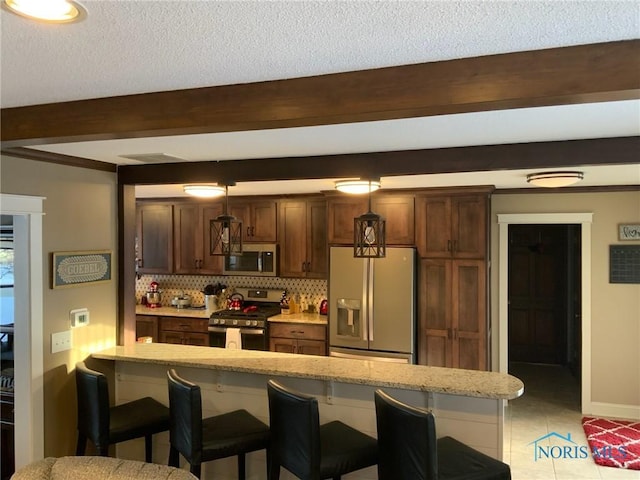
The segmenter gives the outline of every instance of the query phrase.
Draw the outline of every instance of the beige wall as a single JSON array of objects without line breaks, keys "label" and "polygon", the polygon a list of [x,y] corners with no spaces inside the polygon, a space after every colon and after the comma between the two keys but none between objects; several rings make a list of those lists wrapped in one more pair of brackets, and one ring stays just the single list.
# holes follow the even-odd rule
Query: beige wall
[{"label": "beige wall", "polygon": [[498,365],[498,265],[499,255],[497,214],[532,213],[593,213],[591,259],[592,263],[591,280],[592,315],[591,332],[592,343],[591,354],[591,375],[592,402],[640,406],[640,284],[609,284],[609,244],[636,244],[640,242],[618,242],[617,225],[621,223],[640,223],[640,192],[614,192],[608,193],[534,194],[494,195],[492,199],[491,250],[492,259],[491,286],[492,360],[494,366]]},{"label": "beige wall", "polygon": [[[75,453],[76,436],[76,409],[74,365],[93,351],[115,343],[117,286],[117,199],[116,174],[111,173],[2,156],[0,166],[0,189],[2,193],[41,196],[45,197],[43,225],[43,257],[47,260],[42,267],[45,281],[43,298],[44,374],[44,386],[45,456],[61,456]],[[112,280],[107,283],[50,290],[50,253],[56,251],[79,251],[84,250],[113,250]],[[90,325],[72,330],[73,350],[51,354],[51,333],[70,329],[69,310],[86,306],[90,312]]]}]

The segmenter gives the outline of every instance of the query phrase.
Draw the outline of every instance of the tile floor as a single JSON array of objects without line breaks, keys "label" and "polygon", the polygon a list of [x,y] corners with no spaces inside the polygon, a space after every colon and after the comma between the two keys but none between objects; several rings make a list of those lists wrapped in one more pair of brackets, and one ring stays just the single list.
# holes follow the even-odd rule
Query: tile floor
[{"label": "tile floor", "polygon": [[[534,480],[538,479],[553,480],[575,479],[598,480],[640,480],[640,471],[598,466],[593,461],[590,455],[587,459],[541,458],[534,460],[534,446],[531,442],[551,432],[555,432],[565,437],[570,433],[573,441],[578,445],[588,445],[581,425],[580,396],[580,388],[577,381],[566,368],[559,366],[520,364],[513,363],[510,367],[510,373],[523,380],[525,387],[525,394],[521,397],[509,402],[505,415],[504,453],[505,462],[511,464],[512,480]],[[547,445],[568,445],[564,440],[553,437],[542,441]]]}]

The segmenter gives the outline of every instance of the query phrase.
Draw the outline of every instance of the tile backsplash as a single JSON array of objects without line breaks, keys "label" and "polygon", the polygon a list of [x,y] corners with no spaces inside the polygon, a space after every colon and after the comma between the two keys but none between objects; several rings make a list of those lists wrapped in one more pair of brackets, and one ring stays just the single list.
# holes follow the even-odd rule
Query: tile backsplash
[{"label": "tile backsplash", "polygon": [[208,284],[223,283],[230,289],[234,287],[245,288],[250,287],[270,289],[286,290],[291,295],[305,296],[309,302],[317,307],[322,299],[327,299],[327,281],[296,278],[233,276],[170,275],[142,275],[136,282],[136,300],[138,304],[149,289],[149,284],[153,281],[157,282],[162,293],[161,302],[163,306],[170,306],[172,298],[182,293],[191,295],[195,306],[204,304],[204,295],[201,290]]}]

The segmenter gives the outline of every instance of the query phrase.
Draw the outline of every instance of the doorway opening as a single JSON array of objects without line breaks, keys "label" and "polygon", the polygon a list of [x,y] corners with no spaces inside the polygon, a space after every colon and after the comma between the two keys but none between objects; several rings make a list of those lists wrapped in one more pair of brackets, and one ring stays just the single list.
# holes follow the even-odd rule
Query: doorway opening
[{"label": "doorway opening", "polygon": [[[591,391],[591,365],[590,361],[591,345],[591,227],[593,220],[593,213],[519,213],[517,214],[498,214],[499,236],[498,297],[498,372],[509,373],[509,342],[510,334],[509,305],[509,230],[512,225],[573,225],[575,242],[579,244],[579,254],[573,259],[577,265],[572,268],[576,293],[573,310],[573,322],[571,327],[567,324],[566,330],[567,360],[566,365],[571,365],[578,385],[581,412],[592,412]],[[529,246],[535,247],[535,243]]]},{"label": "doorway opening", "polygon": [[43,360],[43,238],[42,233],[43,197],[4,194],[0,194],[0,215],[12,217],[13,253],[13,321],[12,336],[13,374],[14,422],[18,427],[13,429],[15,469],[17,469],[44,456]]},{"label": "doorway opening", "polygon": [[517,224],[509,226],[508,302],[508,347],[509,363],[518,362],[522,363],[555,365],[566,368],[579,380],[581,376],[581,235],[580,226],[576,224]]},{"label": "doorway opening", "polygon": [[[538,415],[557,415],[558,411],[565,411],[564,420],[572,420],[579,426],[577,419],[580,414],[581,341],[581,230],[578,224],[515,224],[508,227],[509,242],[508,247],[508,337],[509,373],[525,381],[528,398],[515,400],[512,404],[510,414],[512,420],[526,418],[532,410]],[[540,405],[549,406],[549,411],[541,410]]]}]

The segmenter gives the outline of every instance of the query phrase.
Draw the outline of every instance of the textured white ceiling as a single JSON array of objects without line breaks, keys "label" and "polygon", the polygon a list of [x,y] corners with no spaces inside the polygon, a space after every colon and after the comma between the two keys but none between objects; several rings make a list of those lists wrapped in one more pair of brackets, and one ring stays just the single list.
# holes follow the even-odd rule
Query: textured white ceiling
[{"label": "textured white ceiling", "polygon": [[[52,25],[34,23],[3,10],[1,14],[0,104],[3,108],[62,101],[296,77],[527,50],[640,38],[640,3],[636,1],[485,0],[453,1],[219,1],[79,0],[88,9],[88,18],[78,24]],[[38,146],[45,150],[115,163],[134,163],[117,157],[129,153],[167,153],[190,161],[322,154],[635,135],[640,134],[640,102],[632,101],[443,116],[430,118],[291,129],[192,136],[122,140]],[[508,186],[521,184],[523,172],[513,172],[508,182],[488,172],[467,177],[453,176],[404,179],[406,186],[420,180],[426,187],[434,181],[457,186],[469,181]],[[593,175],[605,184],[628,183],[638,169],[610,170],[611,175]],[[326,186],[300,182],[295,186],[280,184],[259,186],[264,189],[316,191]]]},{"label": "textured white ceiling", "polygon": [[500,53],[637,38],[640,33],[640,3],[636,1],[355,1],[154,1],[134,0],[102,1],[80,0],[88,11],[88,19],[76,24],[51,25],[35,23],[2,10],[1,92],[0,104],[7,107],[127,94],[287,78]]}]

